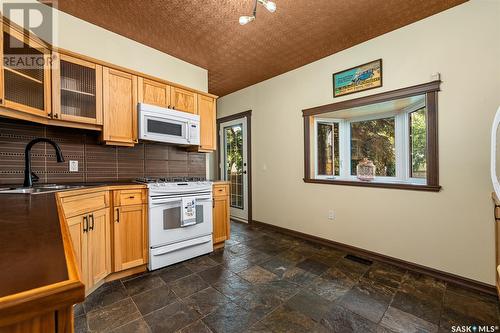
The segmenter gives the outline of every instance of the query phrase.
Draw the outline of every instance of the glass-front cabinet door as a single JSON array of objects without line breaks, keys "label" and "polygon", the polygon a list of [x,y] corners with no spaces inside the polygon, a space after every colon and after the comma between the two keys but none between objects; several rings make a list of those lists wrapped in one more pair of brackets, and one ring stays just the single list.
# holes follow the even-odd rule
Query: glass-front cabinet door
[{"label": "glass-front cabinet door", "polygon": [[2,105],[6,108],[46,118],[51,116],[51,69],[50,50],[40,41],[14,28],[4,24],[3,27],[1,47],[2,47],[3,58],[1,74],[2,92]]},{"label": "glass-front cabinet door", "polygon": [[53,99],[54,101],[52,118],[67,121],[99,125],[102,125],[103,121],[102,108],[102,66],[64,54],[53,53]]}]

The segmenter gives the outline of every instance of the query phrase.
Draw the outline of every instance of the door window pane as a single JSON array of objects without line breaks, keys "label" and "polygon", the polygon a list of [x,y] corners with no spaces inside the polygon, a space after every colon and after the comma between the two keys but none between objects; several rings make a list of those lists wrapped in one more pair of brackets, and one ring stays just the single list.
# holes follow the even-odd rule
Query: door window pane
[{"label": "door window pane", "polygon": [[339,160],[339,123],[317,123],[317,143],[318,175],[335,176],[340,175]]},{"label": "door window pane", "polygon": [[410,177],[415,178],[426,178],[426,142],[427,138],[426,131],[426,109],[423,108],[414,112],[410,113],[409,117],[410,131],[410,162],[411,166],[410,173]]},{"label": "door window pane", "polygon": [[227,178],[230,182],[230,204],[233,208],[244,209],[243,190],[243,141],[242,124],[236,125],[224,128],[225,145],[226,153],[226,161],[225,165]]},{"label": "door window pane", "polygon": [[356,168],[359,162],[366,158],[372,161],[376,167],[375,175],[378,176],[396,177],[395,133],[395,117],[390,118],[376,119],[351,123],[351,175],[356,175]]}]

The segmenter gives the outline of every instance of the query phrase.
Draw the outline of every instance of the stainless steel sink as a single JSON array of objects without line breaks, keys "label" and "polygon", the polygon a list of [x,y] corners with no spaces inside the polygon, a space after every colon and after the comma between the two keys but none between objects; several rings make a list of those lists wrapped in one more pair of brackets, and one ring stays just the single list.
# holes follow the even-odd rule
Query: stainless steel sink
[{"label": "stainless steel sink", "polygon": [[48,184],[42,184],[34,187],[28,188],[21,187],[19,188],[8,188],[0,189],[0,194],[37,194],[55,192],[59,191],[72,189],[83,188],[83,185],[70,185]]}]

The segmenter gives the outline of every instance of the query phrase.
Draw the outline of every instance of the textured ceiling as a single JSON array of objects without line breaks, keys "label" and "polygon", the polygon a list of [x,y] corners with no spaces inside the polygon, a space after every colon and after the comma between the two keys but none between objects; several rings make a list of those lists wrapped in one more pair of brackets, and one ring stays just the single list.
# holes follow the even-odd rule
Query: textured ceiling
[{"label": "textured ceiling", "polygon": [[462,3],[467,0],[275,0],[278,8],[274,14],[270,13],[262,6],[258,5],[257,20],[243,27],[238,24],[239,15],[249,15],[253,8],[253,0],[87,0],[58,0],[58,6],[60,10],[209,70],[209,92],[222,96],[301,66]]}]

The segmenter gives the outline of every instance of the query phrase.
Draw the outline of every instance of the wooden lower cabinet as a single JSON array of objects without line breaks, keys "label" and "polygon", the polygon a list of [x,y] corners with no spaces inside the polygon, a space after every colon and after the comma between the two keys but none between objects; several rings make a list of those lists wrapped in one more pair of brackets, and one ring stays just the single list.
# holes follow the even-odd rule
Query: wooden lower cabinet
[{"label": "wooden lower cabinet", "polygon": [[68,225],[75,255],[76,262],[77,262],[80,274],[80,277],[87,290],[89,288],[88,259],[88,238],[86,233],[86,229],[87,219],[86,215],[80,215],[71,218],[67,218],[66,221]]},{"label": "wooden lower cabinet", "polygon": [[219,248],[224,246],[224,242],[230,238],[230,214],[229,191],[229,182],[218,182],[214,183],[213,190],[213,198],[214,202],[213,207],[213,240],[214,248]]},{"label": "wooden lower cabinet", "polygon": [[108,207],[100,210],[77,216],[67,219],[68,224],[82,280],[86,287],[87,291],[92,290],[94,286],[99,285],[111,271],[111,244],[110,221],[110,215]]},{"label": "wooden lower cabinet", "polygon": [[114,187],[108,190],[80,190],[59,193],[59,200],[69,231],[81,279],[85,286],[86,294],[90,293],[104,282],[114,278],[114,271],[124,276],[131,274],[140,268],[144,269],[148,261],[147,206],[147,190],[140,187]]},{"label": "wooden lower cabinet", "polygon": [[89,214],[89,218],[88,245],[89,277],[90,285],[94,286],[103,281],[105,277],[111,273],[111,247],[110,216],[109,209],[107,208]]},{"label": "wooden lower cabinet", "polygon": [[148,253],[147,248],[148,244],[147,229],[147,207],[144,203],[139,205],[135,205],[114,207],[114,221],[113,225],[114,235],[114,272],[116,272],[146,264],[148,259]]}]

